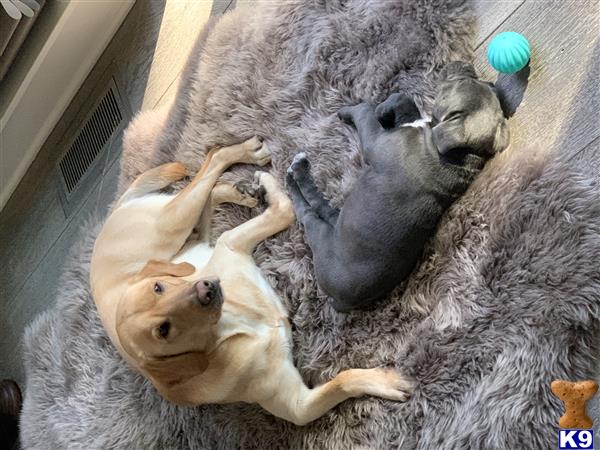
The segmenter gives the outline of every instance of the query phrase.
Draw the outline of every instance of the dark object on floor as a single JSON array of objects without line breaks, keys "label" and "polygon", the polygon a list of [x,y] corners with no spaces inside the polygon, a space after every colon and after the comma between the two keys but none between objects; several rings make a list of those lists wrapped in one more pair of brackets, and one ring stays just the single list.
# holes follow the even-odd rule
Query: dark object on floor
[{"label": "dark object on floor", "polygon": [[[298,221],[303,225],[306,240],[312,251],[316,278],[321,288],[333,298],[333,307],[341,312],[373,306],[374,302],[389,294],[414,268],[428,239],[432,236],[441,216],[456,199],[464,193],[488,159],[508,146],[509,132],[495,89],[488,83],[478,80],[473,65],[457,61],[448,65],[433,106],[432,123],[414,120],[418,108],[409,96],[394,94],[376,108],[366,103],[340,109],[337,116],[357,130],[365,165],[340,211],[332,208],[317,187],[310,173],[309,163],[303,153],[298,154],[288,170],[287,183]],[[396,127],[385,129],[381,123],[393,123]]]},{"label": "dark object on floor", "polygon": [[19,420],[18,416],[0,413],[0,450],[9,450],[13,449],[17,441],[19,432]]},{"label": "dark object on floor", "polygon": [[18,437],[18,431],[19,415],[21,411],[22,403],[22,397],[21,392],[16,382],[12,380],[2,380],[0,383],[0,449],[12,449],[16,442]]},{"label": "dark object on floor", "polygon": [[0,413],[14,416],[18,416],[20,412],[22,404],[22,397],[20,389],[16,382],[12,380],[2,380],[0,383]]},{"label": "dark object on floor", "polygon": [[[24,448],[53,448],[320,449],[507,449],[556,447],[556,422],[562,413],[560,402],[550,391],[550,379],[590,379],[596,374],[600,323],[600,188],[561,160],[509,147],[482,171],[465,195],[448,210],[417,269],[403,285],[372,311],[340,315],[328,306],[313,277],[311,253],[298,226],[263,242],[253,256],[287,306],[293,330],[294,361],[306,381],[316,386],[347,367],[376,365],[399,368],[415,375],[420,383],[410,401],[401,404],[365,398],[346,402],[306,428],[287,424],[254,405],[242,404],[176,407],[161,399],[150,383],[128,368],[107,339],[88,289],[88,264],[97,226],[89,225],[88,237],[74,251],[58,289],[57,305],[31,323],[24,338],[26,385],[20,432]],[[378,104],[392,92],[415,93],[427,100],[434,94],[430,74],[452,59],[469,60],[468,2],[439,0],[387,1],[330,0],[317,2],[267,2],[246,15],[240,10],[222,17],[206,40],[201,41],[182,77],[176,108],[170,113],[160,146],[145,146],[144,129],[161,125],[158,112],[143,113],[129,126],[124,143],[122,187],[147,168],[175,159],[197,170],[210,147],[236,142],[254,134],[266,137],[273,152],[272,172],[282,183],[297,148],[306,148],[318,186],[335,207],[339,207],[362,166],[356,132],[340,125],[336,110],[362,100]],[[250,212],[229,206],[216,214],[213,229],[216,236],[249,219]],[[254,167],[238,167],[224,179],[234,182],[251,179]]]}]

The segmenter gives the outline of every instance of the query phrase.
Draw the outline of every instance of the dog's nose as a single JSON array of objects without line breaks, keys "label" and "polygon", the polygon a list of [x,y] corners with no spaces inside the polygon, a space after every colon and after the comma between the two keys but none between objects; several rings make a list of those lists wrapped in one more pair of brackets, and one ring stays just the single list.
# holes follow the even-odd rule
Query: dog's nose
[{"label": "dog's nose", "polygon": [[218,300],[220,300],[221,296],[221,292],[220,283],[218,279],[205,279],[197,282],[195,286],[196,291],[199,302],[203,305],[208,305]]}]

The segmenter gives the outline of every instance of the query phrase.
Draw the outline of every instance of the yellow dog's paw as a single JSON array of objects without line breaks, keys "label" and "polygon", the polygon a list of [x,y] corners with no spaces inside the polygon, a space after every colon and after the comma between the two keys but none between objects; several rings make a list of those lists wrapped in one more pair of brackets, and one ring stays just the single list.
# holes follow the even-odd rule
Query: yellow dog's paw
[{"label": "yellow dog's paw", "polygon": [[247,152],[248,158],[248,163],[263,166],[267,164],[271,161],[271,152],[268,147],[268,145],[264,142],[262,138],[256,136],[250,139],[249,139],[242,144]]},{"label": "yellow dog's paw", "polygon": [[247,150],[251,151],[255,151],[259,150],[262,146],[264,142],[263,138],[256,136],[251,137],[253,138],[248,139],[242,143],[242,147],[243,145]]},{"label": "yellow dog's paw", "polygon": [[283,191],[274,177],[270,173],[262,171],[256,171],[254,178],[254,182],[264,190],[265,194],[265,199],[271,209],[275,211],[280,216],[291,223],[295,217],[292,203],[285,191]]},{"label": "yellow dog's paw", "polygon": [[409,399],[415,389],[416,383],[414,379],[401,374],[397,371],[392,369],[381,369],[383,378],[385,382],[383,386],[381,386],[380,396],[387,399],[397,401],[405,401]]},{"label": "yellow dog's paw", "polygon": [[242,195],[243,204],[241,201],[240,204],[250,207],[255,207],[259,201],[264,201],[265,191],[263,187],[259,185],[254,182],[246,180],[242,180],[234,184],[235,189]]},{"label": "yellow dog's paw", "polygon": [[410,377],[403,375],[397,371],[392,369],[374,368],[375,369],[355,370],[351,372],[360,372],[360,377],[352,377],[353,382],[352,387],[354,396],[369,395],[396,401],[405,401],[409,399],[416,385],[415,381]]}]

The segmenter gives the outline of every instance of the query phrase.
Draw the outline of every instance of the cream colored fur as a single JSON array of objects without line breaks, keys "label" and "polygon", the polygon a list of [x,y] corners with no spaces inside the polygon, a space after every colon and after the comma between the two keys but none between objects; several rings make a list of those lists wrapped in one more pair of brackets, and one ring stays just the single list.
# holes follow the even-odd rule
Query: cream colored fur
[{"label": "cream colored fur", "polygon": [[[291,333],[286,311],[277,294],[264,278],[252,259],[252,251],[259,242],[287,228],[295,218],[289,198],[267,172],[256,172],[255,183],[264,189],[268,206],[264,213],[221,235],[212,249],[207,241],[213,208],[220,203],[233,202],[251,207],[256,205],[256,199],[227,184],[218,184],[217,179],[231,164],[242,163],[265,165],[271,160],[267,145],[255,137],[243,143],[210,152],[204,165],[189,185],[176,195],[158,194],[157,190],[184,177],[188,171],[179,163],[165,164],[142,174],[121,197],[96,240],[91,265],[91,284],[96,305],[109,336],[123,357],[136,369],[150,379],[162,396],[175,403],[193,405],[205,403],[256,402],[275,415],[301,425],[318,418],[337,404],[349,398],[370,395],[401,401],[407,400],[413,382],[395,371],[384,369],[352,369],[341,372],[332,381],[312,389],[307,387],[292,362]],[[202,304],[204,281],[219,284],[223,300]],[[188,240],[195,227],[200,240]]]}]

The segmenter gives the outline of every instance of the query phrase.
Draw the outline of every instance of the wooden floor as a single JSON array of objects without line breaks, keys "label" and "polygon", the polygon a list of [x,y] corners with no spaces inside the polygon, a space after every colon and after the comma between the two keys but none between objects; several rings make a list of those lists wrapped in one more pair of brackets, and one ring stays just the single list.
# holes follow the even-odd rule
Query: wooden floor
[{"label": "wooden floor", "polygon": [[[102,168],[102,174],[87,197],[67,216],[60,205],[52,168],[61,152],[60,142],[79,126],[78,118],[88,105],[85,100],[93,98],[95,90],[113,75],[123,97],[133,112],[158,106],[173,98],[182,66],[200,28],[210,15],[218,15],[236,6],[235,0],[207,1],[140,1],[136,4],[42,150],[13,197],[0,215],[0,261],[4,268],[0,273],[0,377],[9,377],[23,383],[23,370],[21,366],[20,337],[24,327],[34,316],[51,306],[55,298],[58,279],[67,254],[80,235],[78,230],[92,213],[104,214],[115,193],[119,164],[111,164]],[[566,153],[580,169],[600,180],[600,107],[599,100],[600,84],[600,18],[599,3],[595,0],[556,1],[542,0],[475,0],[479,23],[475,66],[486,79],[496,81],[496,74],[485,62],[485,48],[491,37],[501,31],[512,30],[526,34],[532,45],[532,60],[527,88],[511,122],[512,145],[522,152],[534,148]],[[523,88],[513,77],[497,80],[512,97],[518,98]],[[236,7],[246,7],[251,1],[240,1]]]}]

